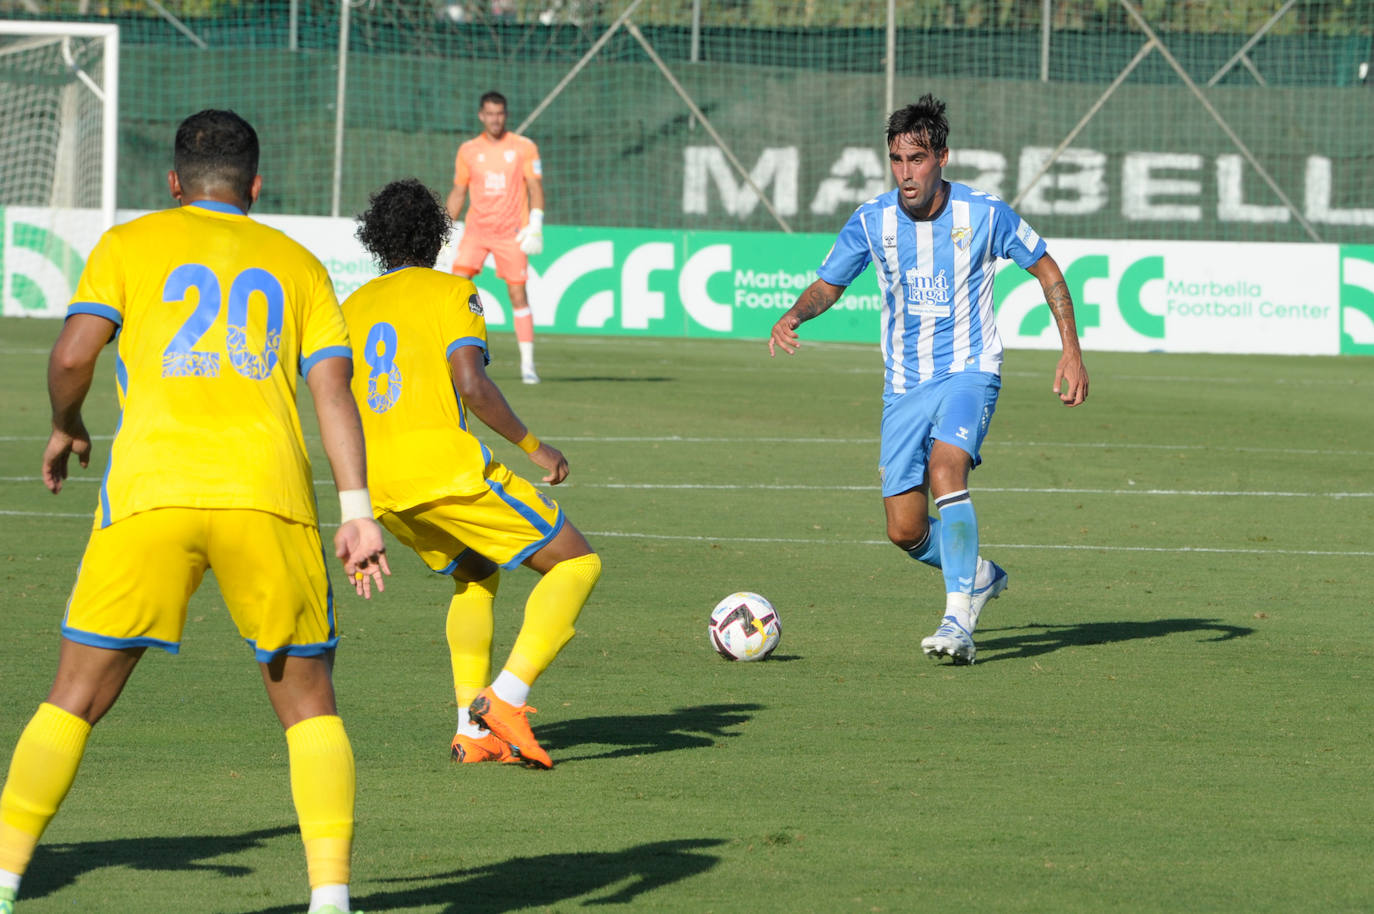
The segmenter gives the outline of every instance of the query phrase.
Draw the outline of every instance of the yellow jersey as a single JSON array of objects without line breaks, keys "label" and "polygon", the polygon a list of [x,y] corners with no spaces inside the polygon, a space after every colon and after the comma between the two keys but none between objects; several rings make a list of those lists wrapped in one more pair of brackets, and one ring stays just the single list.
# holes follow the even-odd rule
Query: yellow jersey
[{"label": "yellow jersey", "polygon": [[101,528],[137,512],[164,507],[223,508],[263,510],[301,523],[318,523],[311,471],[296,405],[297,380],[324,358],[351,356],[346,328],[327,272],[313,255],[279,231],[257,223],[236,207],[212,201],[197,202],[144,216],[106,232],[90,255],[67,313],[104,316],[115,324],[116,380],[121,413],[101,489],[95,524]]},{"label": "yellow jersey", "polygon": [[355,370],[351,386],[361,414],[366,444],[369,488],[375,512],[402,510],[447,496],[475,494],[487,490],[483,475],[492,455],[469,428],[472,420],[455,388],[448,356],[460,346],[477,346],[488,361],[486,325],[476,288],[468,279],[424,267],[402,267],[367,282],[344,301],[343,310],[352,341]]}]

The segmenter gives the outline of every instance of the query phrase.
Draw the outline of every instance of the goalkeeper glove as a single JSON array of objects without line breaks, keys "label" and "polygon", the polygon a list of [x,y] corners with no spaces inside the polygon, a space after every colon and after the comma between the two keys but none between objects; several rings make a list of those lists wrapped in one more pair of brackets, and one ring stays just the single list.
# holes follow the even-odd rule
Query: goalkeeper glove
[{"label": "goalkeeper glove", "polygon": [[530,213],[529,223],[517,232],[516,240],[521,250],[527,255],[537,255],[541,253],[543,248],[543,238],[542,233],[544,214],[541,209],[533,209]]}]

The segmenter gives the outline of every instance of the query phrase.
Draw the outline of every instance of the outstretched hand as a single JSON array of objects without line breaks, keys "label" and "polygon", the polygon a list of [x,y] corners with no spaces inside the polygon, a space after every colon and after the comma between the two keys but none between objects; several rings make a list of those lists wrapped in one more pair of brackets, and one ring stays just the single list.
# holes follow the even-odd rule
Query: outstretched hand
[{"label": "outstretched hand", "polygon": [[334,539],[336,556],[342,560],[345,572],[358,595],[370,600],[372,585],[380,592],[384,591],[383,575],[390,574],[380,525],[373,518],[358,518],[340,525]]},{"label": "outstretched hand", "polygon": [[801,322],[789,313],[782,316],[773,326],[768,343],[771,358],[775,356],[775,346],[789,355],[795,353],[800,346],[800,338],[796,330]]},{"label": "outstretched hand", "polygon": [[68,464],[70,456],[76,455],[81,467],[85,468],[89,465],[91,446],[90,437],[82,423],[73,434],[54,429],[46,446],[43,458],[42,475],[45,486],[54,494],[59,493],[68,474]]}]

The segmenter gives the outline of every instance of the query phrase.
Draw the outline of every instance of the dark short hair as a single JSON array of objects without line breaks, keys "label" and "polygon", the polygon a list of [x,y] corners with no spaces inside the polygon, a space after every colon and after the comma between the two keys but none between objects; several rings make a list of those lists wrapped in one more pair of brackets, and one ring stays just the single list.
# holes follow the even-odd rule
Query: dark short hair
[{"label": "dark short hair", "polygon": [[501,93],[493,90],[486,92],[480,97],[479,104],[479,110],[489,102],[498,104],[505,108],[509,107],[505,96]]},{"label": "dark short hair", "polygon": [[206,109],[187,117],[177,128],[174,152],[174,168],[183,187],[194,192],[221,188],[229,190],[246,202],[250,199],[253,180],[258,174],[259,144],[256,132],[248,122],[230,110]]},{"label": "dark short hair", "polygon": [[935,153],[946,148],[948,137],[948,122],[945,116],[946,104],[927,92],[914,104],[908,105],[892,113],[887,122],[887,140],[889,147],[898,137],[911,136]]},{"label": "dark short hair", "polygon": [[416,178],[407,178],[389,183],[370,196],[368,210],[356,217],[358,225],[355,236],[374,257],[385,271],[405,266],[433,266],[443,245],[450,235],[452,223],[436,194]]}]

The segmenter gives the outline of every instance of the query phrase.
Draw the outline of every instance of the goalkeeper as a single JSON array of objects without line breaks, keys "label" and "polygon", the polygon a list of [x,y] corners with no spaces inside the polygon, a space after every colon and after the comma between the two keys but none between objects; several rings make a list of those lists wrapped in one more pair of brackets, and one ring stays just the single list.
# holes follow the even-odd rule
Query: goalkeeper
[{"label": "goalkeeper", "polygon": [[456,156],[454,183],[445,205],[450,218],[457,222],[462,215],[465,198],[468,202],[466,219],[451,272],[470,279],[479,273],[488,254],[494,257],[497,276],[506,282],[520,356],[522,381],[527,384],[539,383],[533,356],[533,323],[526,291],[528,256],[541,254],[544,201],[539,154],[535,142],[507,130],[507,101],[500,92],[490,91],[480,97],[478,115],[484,132],[460,145]]}]

